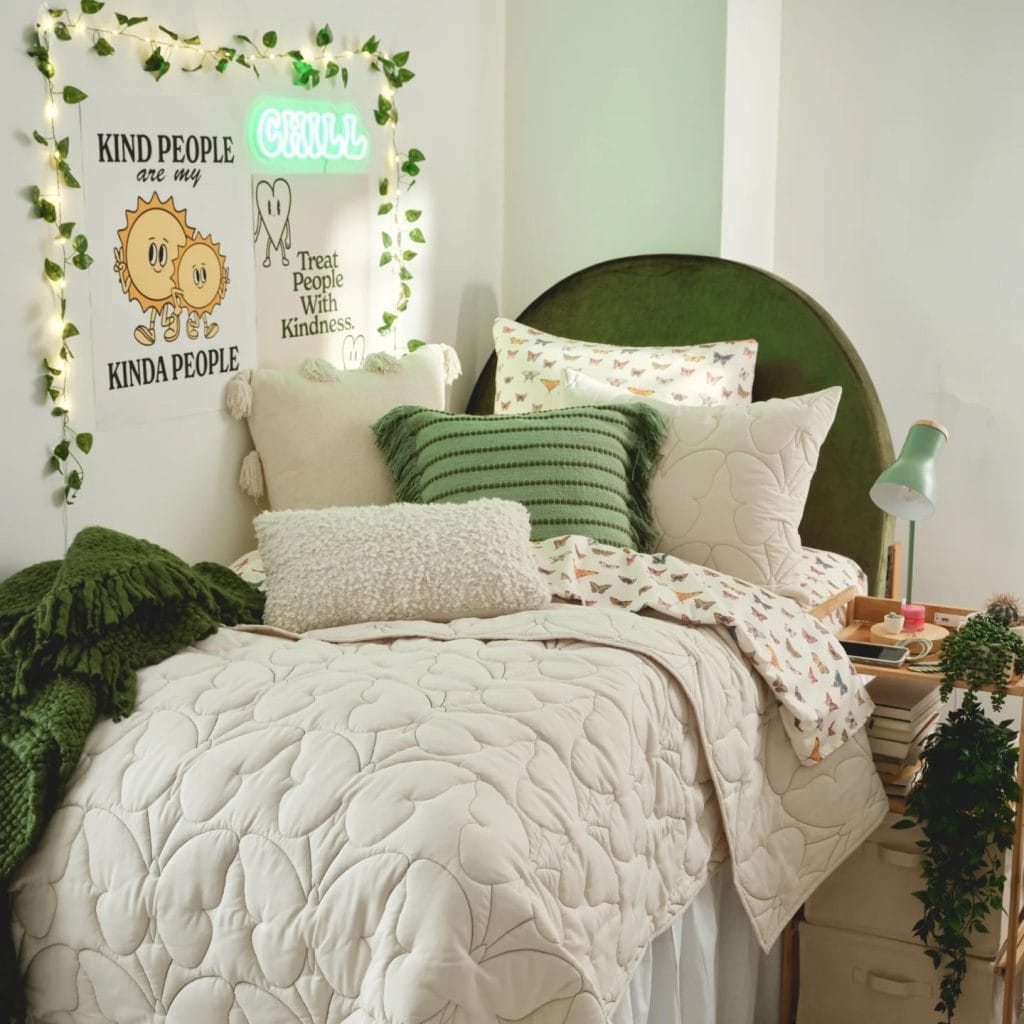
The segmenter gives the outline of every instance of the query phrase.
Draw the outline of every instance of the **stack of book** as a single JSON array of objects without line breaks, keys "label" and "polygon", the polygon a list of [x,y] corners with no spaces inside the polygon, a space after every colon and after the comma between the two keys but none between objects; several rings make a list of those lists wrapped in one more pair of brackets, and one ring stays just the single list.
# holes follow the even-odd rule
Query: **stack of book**
[{"label": "stack of book", "polygon": [[932,682],[875,678],[867,687],[876,707],[867,725],[870,744],[877,769],[887,794],[892,797],[905,798],[913,784],[920,767],[920,756],[924,741],[940,724],[941,706],[939,690]]}]

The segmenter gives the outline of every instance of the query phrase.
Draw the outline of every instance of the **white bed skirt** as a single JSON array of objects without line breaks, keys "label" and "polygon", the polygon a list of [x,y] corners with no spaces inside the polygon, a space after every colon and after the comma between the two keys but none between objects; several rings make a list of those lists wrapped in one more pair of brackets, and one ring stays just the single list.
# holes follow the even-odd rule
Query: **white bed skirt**
[{"label": "white bed skirt", "polygon": [[654,941],[640,963],[612,1019],[614,1024],[778,1024],[780,954],[778,947],[768,956],[762,954],[735,890],[730,866],[727,861],[674,924]]}]

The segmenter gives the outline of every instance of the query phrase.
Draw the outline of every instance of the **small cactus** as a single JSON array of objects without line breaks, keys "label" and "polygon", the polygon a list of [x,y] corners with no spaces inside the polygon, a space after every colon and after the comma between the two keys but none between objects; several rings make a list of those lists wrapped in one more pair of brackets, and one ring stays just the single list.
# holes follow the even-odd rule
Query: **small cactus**
[{"label": "small cactus", "polygon": [[1013,595],[1006,593],[995,594],[989,601],[986,610],[986,614],[1003,625],[1009,627],[1021,623],[1021,612],[1019,600]]}]

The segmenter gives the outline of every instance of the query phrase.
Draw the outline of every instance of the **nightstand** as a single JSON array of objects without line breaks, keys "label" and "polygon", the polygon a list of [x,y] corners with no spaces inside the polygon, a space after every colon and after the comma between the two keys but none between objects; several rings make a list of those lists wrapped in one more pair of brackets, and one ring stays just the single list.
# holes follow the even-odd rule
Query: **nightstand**
[{"label": "nightstand", "polygon": [[[799,965],[799,989],[796,1024],[934,1024],[940,977],[912,935],[923,908],[912,893],[921,887],[918,830],[894,831],[890,826],[903,815],[903,801],[890,796],[890,815],[878,830],[810,896],[796,930]],[[1021,925],[1024,808],[1017,806],[1015,843],[1010,853],[1002,911],[991,911],[987,933],[977,934],[955,1019],[968,1024],[1012,1024],[1020,1019],[1022,988],[1020,973],[1024,958],[1024,929]],[[841,639],[871,640],[871,625],[900,606],[896,600],[857,597],[848,605],[847,624],[838,634]],[[894,685],[904,681],[919,690],[925,680],[938,688],[942,677],[905,668],[883,669],[872,667],[863,671]],[[926,621],[932,623],[937,612],[965,615],[970,609],[927,605]],[[1008,691],[1011,696],[1024,697],[1024,681],[1015,682]],[[1018,761],[1018,780],[1024,778],[1022,753]]]}]

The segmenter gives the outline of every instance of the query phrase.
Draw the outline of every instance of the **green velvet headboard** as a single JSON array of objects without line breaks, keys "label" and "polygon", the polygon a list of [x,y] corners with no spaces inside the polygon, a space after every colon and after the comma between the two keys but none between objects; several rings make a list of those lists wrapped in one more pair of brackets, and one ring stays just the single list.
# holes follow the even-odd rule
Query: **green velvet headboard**
[{"label": "green velvet headboard", "polygon": [[[803,394],[838,384],[844,388],[837,418],[821,454],[801,526],[804,544],[844,554],[856,560],[868,572],[873,593],[883,592],[892,521],[869,500],[869,487],[894,456],[890,433],[874,386],[850,341],[821,305],[784,280],[752,267],[723,259],[688,255],[645,255],[614,260],[583,269],[550,288],[515,318],[538,329],[570,338],[622,345],[673,345],[754,338],[759,342],[753,399],[757,400]],[[467,411],[484,414],[493,410],[495,359],[492,354],[475,387]]]}]

